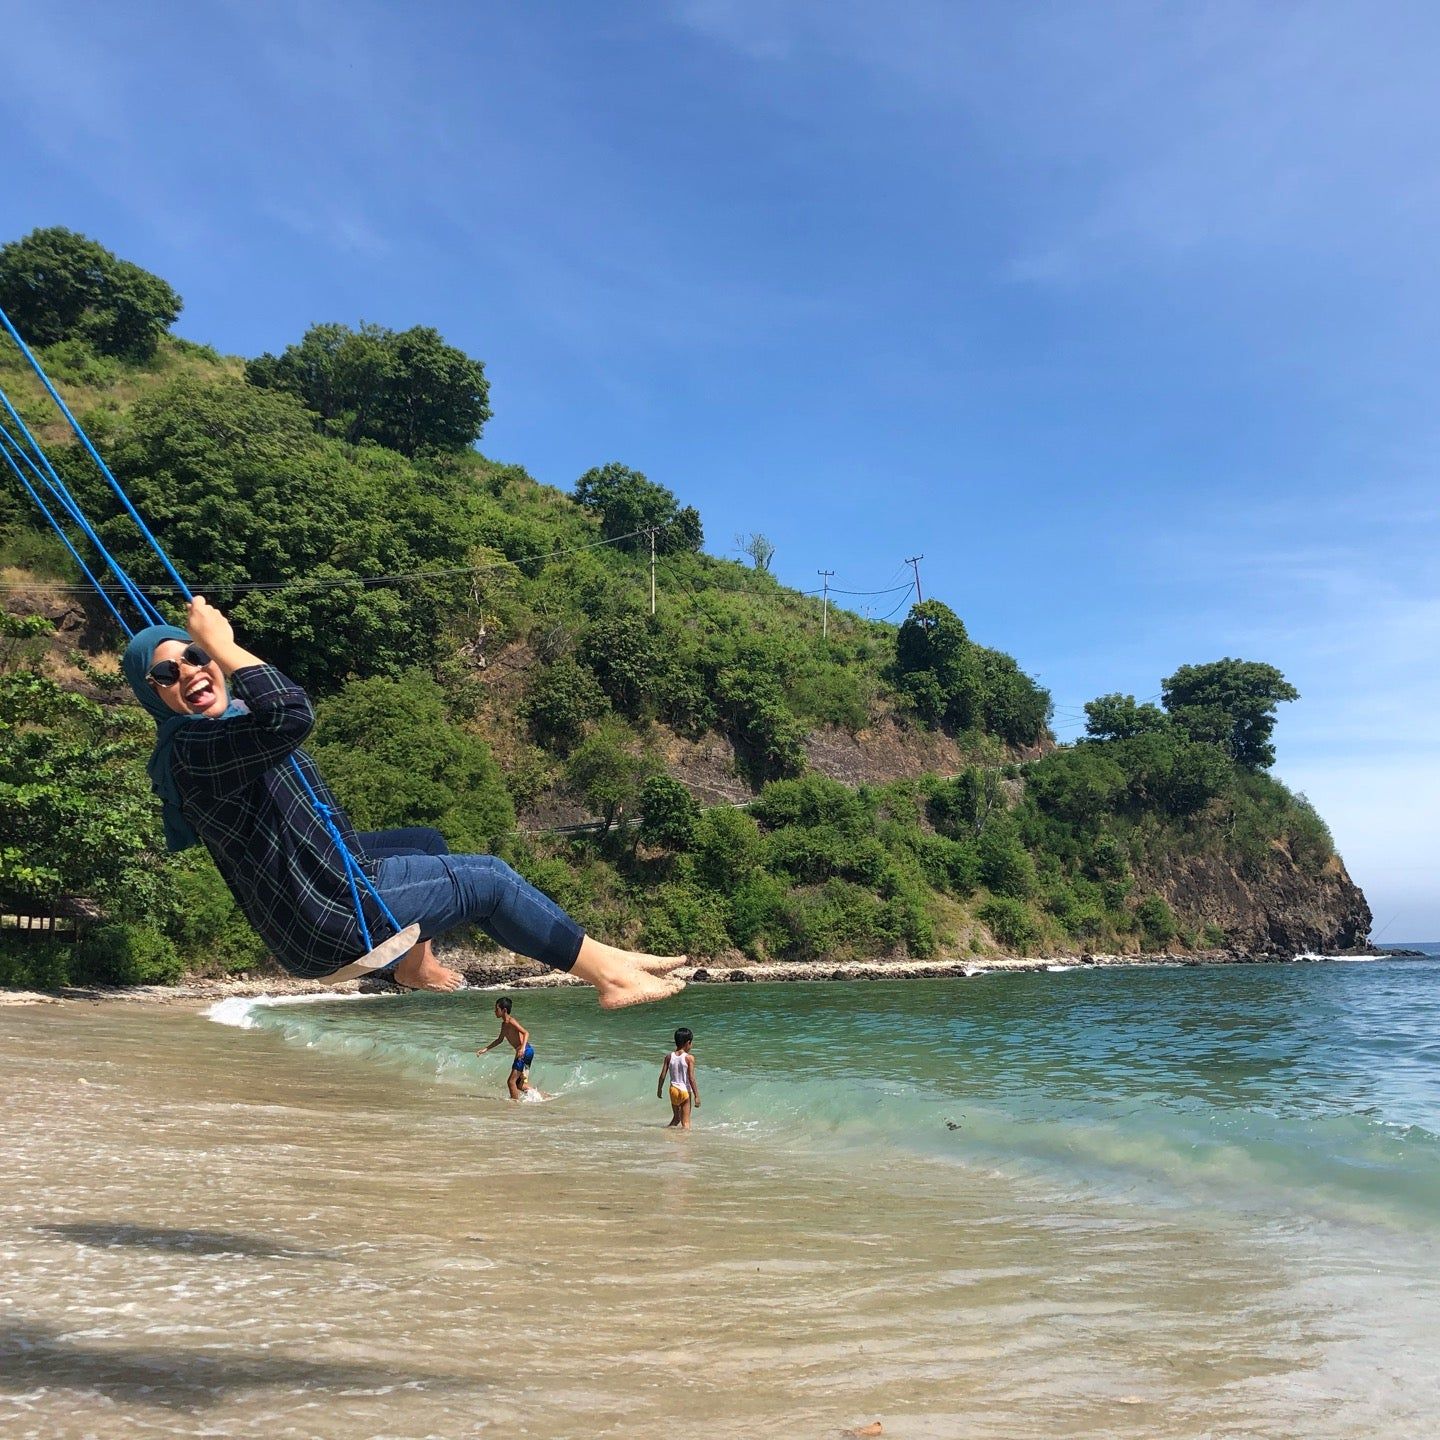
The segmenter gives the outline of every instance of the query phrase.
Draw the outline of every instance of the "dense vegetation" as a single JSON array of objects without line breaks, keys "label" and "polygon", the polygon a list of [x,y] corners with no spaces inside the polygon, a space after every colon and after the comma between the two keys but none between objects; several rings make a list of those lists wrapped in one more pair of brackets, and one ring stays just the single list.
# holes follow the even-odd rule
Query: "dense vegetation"
[{"label": "dense vegetation", "polygon": [[[1258,873],[1277,844],[1302,867],[1322,868],[1334,853],[1322,821],[1267,774],[1276,706],[1296,695],[1274,667],[1234,659],[1182,667],[1162,683],[1163,708],[1111,694],[1091,702],[1086,740],[1057,750],[1048,734],[1049,696],[1008,656],[972,641],[961,618],[937,600],[915,605],[899,627],[832,610],[823,643],[815,603],[773,580],[769,541],[748,536],[749,566],[704,554],[701,517],[665,486],[618,462],[596,465],[566,495],[474,450],[490,412],[483,366],[429,330],[317,324],[281,353],[240,363],[168,334],[181,302],[168,285],[68,231],[50,229],[0,249],[0,301],[22,327],[184,575],[231,614],[246,641],[310,687],[320,711],[312,749],[360,826],[437,824],[457,847],[499,850],[599,933],[656,948],[790,958],[1215,944],[1225,939],[1174,913],[1148,881],[1164,856],[1208,853]],[[114,676],[120,633],[92,597],[81,594],[88,654],[35,613],[6,615],[0,639],[0,914],[46,914],[58,903],[90,919],[79,947],[0,942],[0,981],[167,979],[187,965],[247,969],[264,961],[204,853],[165,856],[143,768],[152,728]],[[93,469],[54,420],[12,348],[0,346],[0,379],[120,559],[177,616],[168,580]],[[812,769],[806,747],[817,730],[860,732],[879,725],[951,736],[954,773],[852,788]],[[65,553],[0,468],[0,560],[41,611],[75,575]],[[751,802],[702,807],[673,758],[706,737],[724,739]],[[605,823],[579,837],[545,829],[544,818],[582,813]],[[663,603],[649,611],[652,544]]]}]

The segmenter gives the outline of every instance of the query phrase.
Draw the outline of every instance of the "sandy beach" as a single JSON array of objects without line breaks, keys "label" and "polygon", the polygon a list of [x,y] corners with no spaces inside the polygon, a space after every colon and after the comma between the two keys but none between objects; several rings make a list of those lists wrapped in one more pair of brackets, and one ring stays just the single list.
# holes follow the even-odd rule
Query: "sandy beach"
[{"label": "sandy beach", "polygon": [[[896,1440],[1150,1440],[1230,1433],[1281,1440],[1421,1434],[1437,1393],[1434,1211],[1440,1163],[1425,1129],[1434,1087],[1416,1058],[1431,1027],[1433,963],[1196,966],[1025,961],[951,981],[870,973],[866,984],[701,983],[665,1005],[602,1014],[583,990],[557,985],[516,998],[538,1050],[535,1079],[554,1103],[516,1106],[504,1100],[505,1058],[473,1053],[495,1033],[488,995],[308,995],[245,1000],[232,984],[148,994],[76,995],[0,1010],[8,1079],[0,1142],[6,1171],[0,1251],[8,1279],[0,1329],[0,1429],[40,1440],[151,1433],[223,1437],[525,1434],[537,1440],[675,1435],[835,1437],[878,1421]],[[705,1100],[692,1133],[666,1132],[654,1072],[678,1023],[694,1026]]]}]

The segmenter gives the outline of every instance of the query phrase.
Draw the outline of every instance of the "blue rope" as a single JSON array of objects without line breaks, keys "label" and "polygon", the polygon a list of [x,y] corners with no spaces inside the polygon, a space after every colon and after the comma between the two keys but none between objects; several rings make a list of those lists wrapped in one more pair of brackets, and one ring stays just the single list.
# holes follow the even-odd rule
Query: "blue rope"
[{"label": "blue rope", "polygon": [[[121,628],[128,636],[134,633],[104,590],[59,523],[13,458],[8,447],[16,442],[0,426],[0,453],[68,550],[86,577],[93,585]],[[28,461],[22,450],[20,456]]]},{"label": "blue rope", "polygon": [[111,556],[54,468],[44,450],[1,386],[0,401],[19,429],[33,454],[44,468],[44,474],[21,444],[10,437],[17,450],[82,531],[101,556],[147,623],[163,623],[163,618],[135,583]]},{"label": "blue rope", "polygon": [[[88,537],[102,560],[117,577],[123,592],[139,612],[145,623],[156,623],[151,619],[153,607],[140,589],[109,553],[98,536],[90,526],[42,451],[40,457],[55,479],[47,477],[21,443],[0,424],[0,435],[8,440],[15,453],[29,468],[37,479]],[[54,516],[48,512],[41,497],[27,484],[52,526],[79,561],[78,554]],[[106,603],[110,603],[99,580],[81,561],[82,568]],[[0,400],[6,400],[4,393],[0,389]],[[14,469],[14,459],[6,453]]]},{"label": "blue rope", "polygon": [[154,537],[97,450],[64,401],[4,310],[0,307],[0,322],[9,333],[59,409],[142,534],[149,543],[187,600],[194,598],[180,575]]},{"label": "blue rope", "polygon": [[[164,623],[164,617],[110,555],[4,391],[0,387],[0,400],[44,465],[48,480],[18,442],[0,425],[0,452],[60,537],[128,636],[134,634],[10,454],[9,445],[26,461],[86,535],[149,623]],[[195,597],[99,454],[2,308],[0,321],[11,336],[128,513],[187,601]],[[343,862],[352,902],[367,952],[374,947],[356,880],[360,880],[396,933],[403,928],[347,846],[330,806],[320,799],[293,753],[289,762],[331,838]]]},{"label": "blue rope", "polygon": [[374,948],[364,916],[356,881],[357,876],[396,932],[402,928],[370,879],[360,867],[346,845],[336,822],[333,809],[323,801],[311,785],[292,754],[291,763],[315,810],[327,828],[345,864],[346,877],[350,887],[354,909],[364,937],[367,951]]}]

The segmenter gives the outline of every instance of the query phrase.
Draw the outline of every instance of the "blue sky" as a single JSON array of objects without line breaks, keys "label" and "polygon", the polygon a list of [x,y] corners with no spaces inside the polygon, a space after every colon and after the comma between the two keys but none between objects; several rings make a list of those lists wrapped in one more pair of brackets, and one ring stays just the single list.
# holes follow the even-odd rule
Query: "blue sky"
[{"label": "blue sky", "polygon": [[282,348],[316,320],[432,325],[487,364],[495,413],[482,448],[564,488],[589,466],[618,458],[700,508],[712,552],[731,553],[737,532],[763,531],[786,583],[880,589],[918,552],[925,591],[961,612],[976,639],[1011,651],[1054,692],[1061,737],[1077,734],[1084,700],[1113,689],[1150,697],[1176,665],[1231,654],[1278,664],[1304,697],[1281,712],[1278,773],[1325,813],[1387,941],[1440,935],[1440,547],[1440,491],[1435,484],[1440,301],[1440,89],[1432,81],[1440,11],[1426,4],[863,4],[848,0],[639,0],[635,3],[50,3],[0,2],[9,60],[0,113],[7,141],[0,238],[64,223],[167,277],[186,297],[179,332],[237,354]]}]

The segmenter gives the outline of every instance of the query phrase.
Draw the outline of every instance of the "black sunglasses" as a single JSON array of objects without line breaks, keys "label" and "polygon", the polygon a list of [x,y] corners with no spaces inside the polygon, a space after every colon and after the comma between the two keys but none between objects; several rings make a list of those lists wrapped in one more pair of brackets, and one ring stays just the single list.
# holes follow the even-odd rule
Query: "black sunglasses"
[{"label": "black sunglasses", "polygon": [[[150,683],[161,686],[169,686],[175,684],[180,676],[180,665],[175,659],[167,659],[155,663],[148,672],[146,678]],[[180,659],[192,667],[199,668],[209,665],[212,661],[210,656],[201,646],[191,643],[182,651]]]}]

